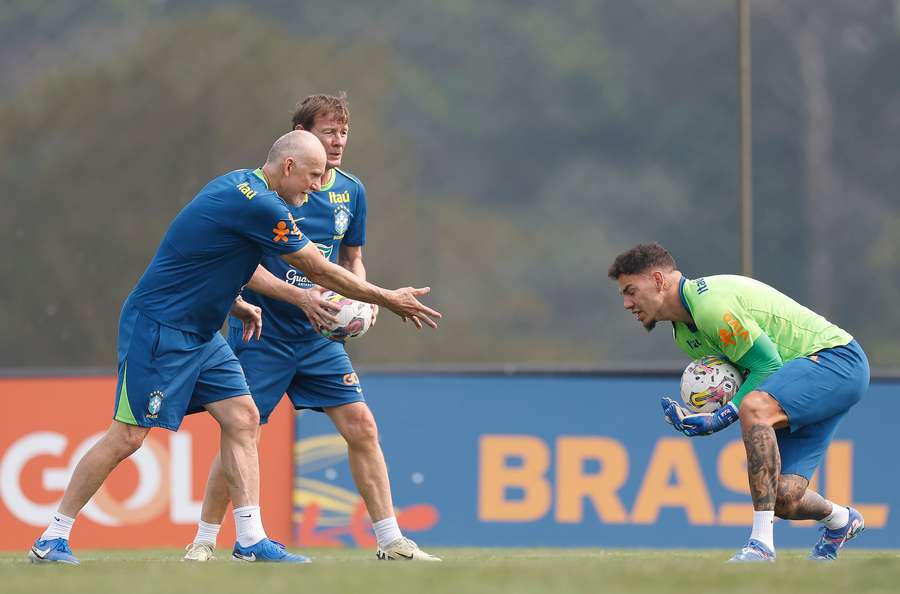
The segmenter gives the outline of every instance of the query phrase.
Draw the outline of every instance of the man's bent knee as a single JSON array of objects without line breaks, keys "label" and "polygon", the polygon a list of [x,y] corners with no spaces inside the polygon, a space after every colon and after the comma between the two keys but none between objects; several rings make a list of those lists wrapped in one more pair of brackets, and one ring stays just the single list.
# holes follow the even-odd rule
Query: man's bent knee
[{"label": "man's bent knee", "polygon": [[215,402],[205,406],[219,423],[223,431],[231,433],[240,433],[247,432],[256,439],[260,420],[258,408],[250,395],[245,395]]},{"label": "man's bent knee", "polygon": [[755,390],[746,395],[740,405],[740,417],[742,425],[749,426],[759,424],[763,424],[773,426],[786,424],[787,420],[786,415],[778,401],[766,392]]},{"label": "man's bent knee", "polygon": [[370,409],[363,403],[353,403],[332,409],[331,415],[341,433],[350,446],[378,444],[378,428]]},{"label": "man's bent knee", "polygon": [[229,399],[223,402],[233,402],[233,414],[231,426],[234,430],[251,432],[255,439],[258,431],[260,420],[259,410],[250,395]]}]

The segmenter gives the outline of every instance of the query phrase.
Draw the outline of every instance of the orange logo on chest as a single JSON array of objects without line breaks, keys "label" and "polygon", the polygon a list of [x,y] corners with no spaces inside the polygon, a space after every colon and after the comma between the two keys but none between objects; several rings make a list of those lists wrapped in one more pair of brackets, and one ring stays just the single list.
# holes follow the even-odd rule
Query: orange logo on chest
[{"label": "orange logo on chest", "polygon": [[736,345],[736,341],[734,339],[734,335],[731,331],[724,329],[719,329],[719,338],[721,343],[725,346],[732,346]]},{"label": "orange logo on chest", "polygon": [[736,345],[736,339],[749,340],[749,333],[735,316],[730,312],[726,312],[723,317],[723,321],[728,325],[730,329],[719,329],[719,338],[724,346],[732,346]]}]

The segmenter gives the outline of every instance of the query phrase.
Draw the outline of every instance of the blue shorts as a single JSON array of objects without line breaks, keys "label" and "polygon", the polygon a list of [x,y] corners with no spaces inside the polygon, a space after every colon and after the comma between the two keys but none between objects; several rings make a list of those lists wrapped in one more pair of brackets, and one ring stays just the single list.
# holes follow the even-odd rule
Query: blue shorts
[{"label": "blue shorts", "polygon": [[782,369],[767,378],[757,389],[767,393],[777,400],[788,417],[790,426],[776,431],[782,466],[781,473],[798,475],[810,479],[828,448],[840,421],[851,407],[861,399],[869,384],[869,364],[865,353],[856,341],[852,340],[847,345],[824,349],[811,356],[797,358],[786,363]]},{"label": "blue shorts", "polygon": [[114,419],[125,423],[145,427],[160,427],[177,431],[185,415],[204,410],[204,405],[225,399],[249,394],[249,389],[238,361],[221,334],[217,333],[209,340],[196,334],[163,325],[149,318],[126,303],[120,317],[118,340],[118,378]]},{"label": "blue shorts", "polygon": [[251,389],[251,393],[260,413],[260,421],[263,425],[286,392],[296,409],[312,409],[320,412],[324,409],[365,400],[358,378],[342,343],[319,337],[301,341],[290,341],[263,335],[260,340],[243,341],[240,328],[229,327],[228,343],[237,355]]}]

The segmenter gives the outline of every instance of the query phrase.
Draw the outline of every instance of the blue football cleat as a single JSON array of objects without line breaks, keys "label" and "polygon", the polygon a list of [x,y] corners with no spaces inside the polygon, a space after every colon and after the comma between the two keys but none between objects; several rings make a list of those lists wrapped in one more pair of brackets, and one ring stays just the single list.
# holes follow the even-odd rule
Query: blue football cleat
[{"label": "blue football cleat", "polygon": [[29,560],[33,563],[61,563],[75,565],[81,564],[74,555],[69,547],[67,539],[59,538],[45,540],[36,540],[28,554]]},{"label": "blue football cleat", "polygon": [[729,563],[734,562],[774,562],[776,557],[776,553],[763,543],[755,539],[750,539],[744,547],[729,560]]},{"label": "blue football cleat", "polygon": [[232,560],[247,562],[267,562],[290,563],[310,563],[311,559],[301,555],[297,555],[287,552],[284,546],[281,543],[265,538],[260,541],[248,547],[243,547],[238,543],[235,544],[232,555]]},{"label": "blue football cleat", "polygon": [[846,525],[842,528],[834,530],[830,530],[823,526],[821,528],[822,533],[819,539],[813,548],[808,558],[812,560],[827,561],[836,560],[840,550],[846,542],[858,536],[865,528],[864,518],[858,511],[851,507],[849,508],[849,519]]}]

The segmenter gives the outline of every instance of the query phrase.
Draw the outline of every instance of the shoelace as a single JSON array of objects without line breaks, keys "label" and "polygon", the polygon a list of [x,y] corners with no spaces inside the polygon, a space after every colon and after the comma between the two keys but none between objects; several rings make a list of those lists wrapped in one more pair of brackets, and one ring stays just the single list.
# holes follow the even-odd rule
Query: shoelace
[{"label": "shoelace", "polygon": [[269,539],[270,546],[273,545],[276,550],[281,554],[285,556],[293,555],[286,551],[286,546],[281,542]]},{"label": "shoelace", "polygon": [[836,559],[839,547],[838,543],[831,542],[823,537],[816,544],[813,550],[814,554],[831,559]]},{"label": "shoelace", "polygon": [[752,543],[748,543],[742,550],[742,553],[748,553],[752,552],[760,554],[763,558],[767,559],[771,557],[771,555],[758,546]]},{"label": "shoelace", "polygon": [[834,545],[839,545],[843,543],[846,539],[847,535],[843,534],[837,536],[833,536],[829,534],[829,530],[825,526],[821,526],[819,529],[821,533],[818,545],[821,546],[825,543],[830,543]]}]

